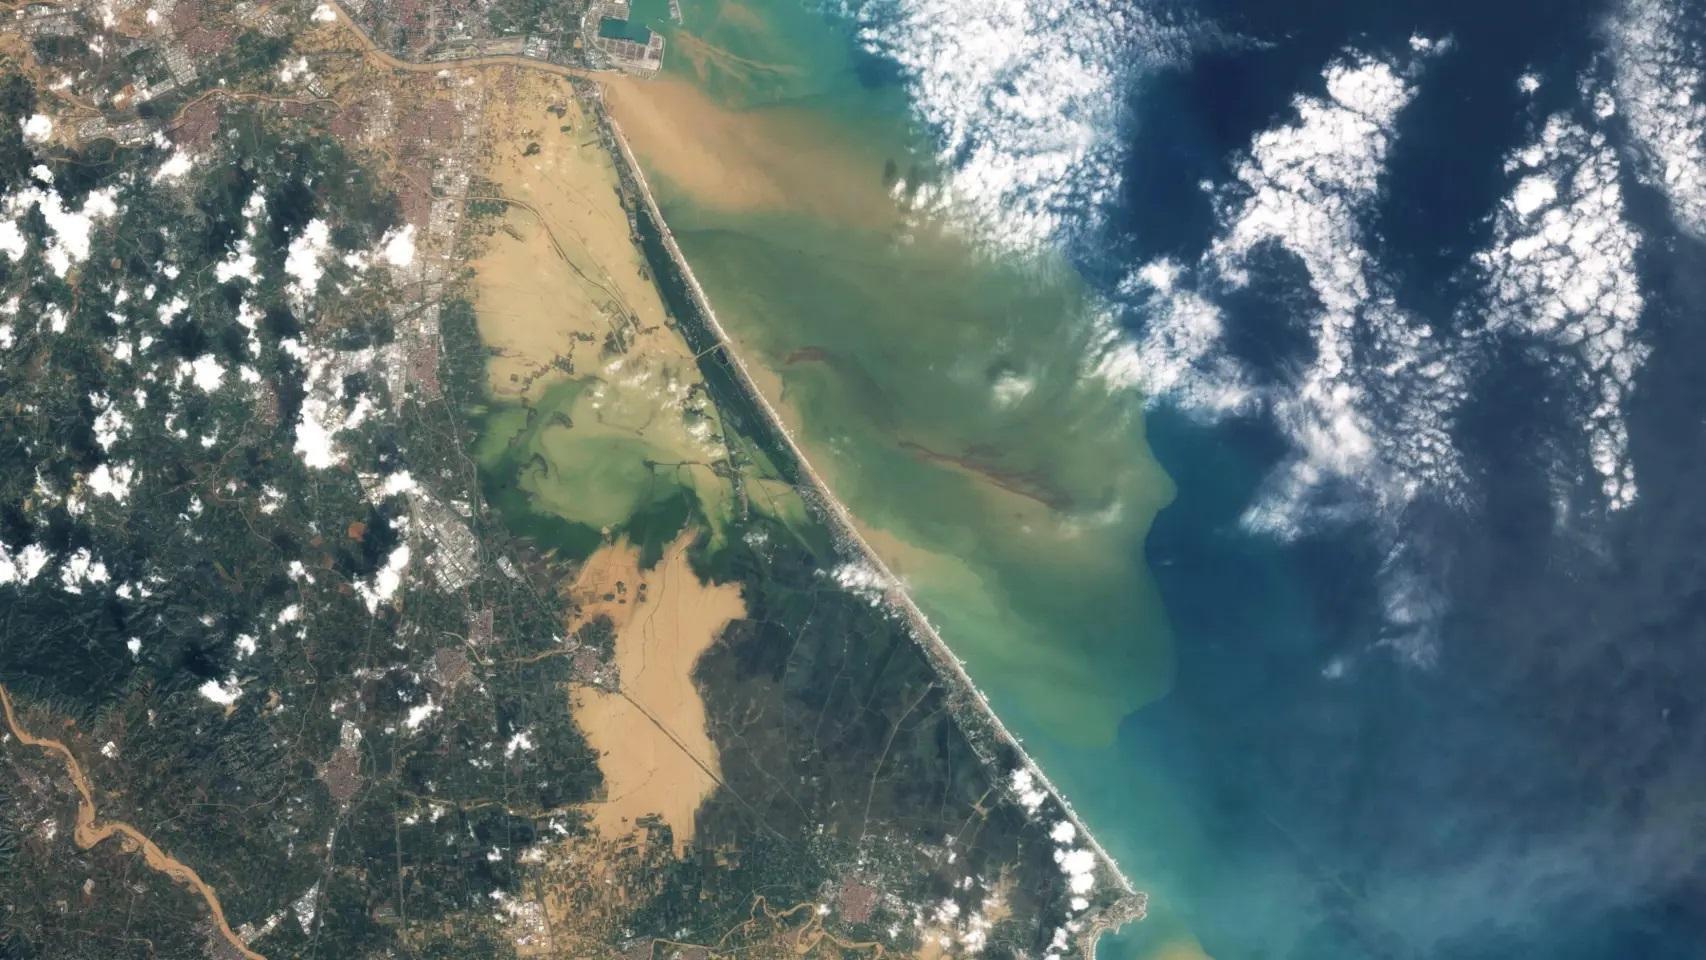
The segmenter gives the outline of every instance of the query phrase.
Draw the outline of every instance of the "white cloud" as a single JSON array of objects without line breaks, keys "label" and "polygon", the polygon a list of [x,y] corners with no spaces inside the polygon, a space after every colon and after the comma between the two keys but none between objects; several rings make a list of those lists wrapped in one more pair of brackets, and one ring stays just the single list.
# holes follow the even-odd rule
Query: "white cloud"
[{"label": "white cloud", "polygon": [[104,451],[109,451],[121,436],[127,422],[123,415],[103,394],[90,394],[90,402],[98,411],[92,426],[98,443]]},{"label": "white cloud", "polygon": [[27,249],[27,242],[17,224],[14,220],[0,221],[0,252],[4,252],[10,261],[15,262],[22,258]]},{"label": "white cloud", "polygon": [[291,288],[298,299],[306,300],[312,297],[323,274],[321,263],[330,246],[329,228],[325,221],[317,218],[311,220],[289,244],[284,271],[295,280]]},{"label": "white cloud", "polygon": [[405,726],[411,730],[418,729],[424,722],[441,709],[429,696],[423,704],[414,706],[409,709],[403,721]]},{"label": "white cloud", "polygon": [[1118,189],[1122,103],[1133,75],[1178,58],[1187,47],[1186,30],[1164,26],[1137,5],[1110,0],[988,0],[974,4],[951,0],[874,0],[857,11],[860,39],[870,49],[895,59],[908,75],[917,116],[938,137],[940,165],[947,171],[946,204],[965,215],[986,239],[1002,246],[1028,248],[1047,243],[1080,216],[1090,213]]},{"label": "white cloud", "polygon": [[38,544],[30,543],[14,552],[0,541],[0,585],[9,584],[28,584],[36,578],[51,558],[44,548]]},{"label": "white cloud", "polygon": [[356,590],[362,597],[370,613],[376,613],[379,606],[393,599],[401,585],[410,561],[410,549],[406,542],[393,548],[382,567],[376,572],[372,584],[356,583]]},{"label": "white cloud", "polygon": [[204,354],[191,361],[180,362],[179,369],[180,377],[188,376],[200,390],[211,393],[222,384],[225,374],[225,368],[212,354]]},{"label": "white cloud", "polygon": [[382,256],[386,263],[395,268],[406,268],[414,262],[416,252],[415,241],[415,227],[410,224],[398,229],[387,233],[382,240]]},{"label": "white cloud", "polygon": [[1611,19],[1613,84],[1617,100],[1621,101],[1639,157],[1638,172],[1666,195],[1678,224],[1695,236],[1706,236],[1706,105],[1703,101],[1702,51],[1695,11],[1674,0],[1627,0]]},{"label": "white cloud", "polygon": [[[215,266],[215,277],[221,284],[239,277],[254,282],[259,281],[258,262],[252,251],[253,239],[256,235],[258,222],[265,212],[265,201],[259,190],[251,194],[243,209],[245,220],[244,235],[239,238],[232,253],[223,261]],[[252,321],[244,325],[253,330]],[[240,310],[239,319],[243,320],[244,316]]]},{"label": "white cloud", "polygon": [[38,209],[50,230],[46,255],[50,267],[58,277],[65,278],[71,266],[87,261],[90,253],[94,223],[116,214],[116,186],[90,192],[76,211],[67,210],[61,195],[51,188],[30,187],[6,197],[4,205],[7,216],[14,219],[32,207]]},{"label": "white cloud", "polygon": [[1030,768],[1020,767],[1011,771],[1009,785],[1022,806],[1029,813],[1035,814],[1041,807],[1049,794],[1039,786]]},{"label": "white cloud", "polygon": [[[1459,466],[1449,435],[1450,417],[1464,390],[1459,344],[1436,337],[1429,326],[1396,306],[1368,246],[1364,223],[1377,197],[1399,114],[1415,93],[1407,69],[1366,55],[1347,53],[1324,68],[1325,96],[1300,96],[1294,99],[1295,121],[1260,133],[1235,168],[1237,183],[1219,194],[1224,224],[1204,263],[1233,285],[1247,284],[1252,253],[1277,247],[1297,258],[1321,310],[1303,317],[1315,354],[1294,381],[1271,390],[1265,403],[1295,450],[1245,516],[1247,526],[1284,538],[1302,534],[1314,520],[1350,511],[1390,518],[1424,491],[1447,492],[1459,481]],[[1229,361],[1217,361],[1223,382],[1238,383]]]},{"label": "white cloud", "polygon": [[294,61],[287,61],[280,71],[278,76],[281,83],[288,84],[301,77],[309,74],[309,66],[306,57],[300,57]]},{"label": "white cloud", "polygon": [[1056,849],[1054,856],[1063,873],[1067,875],[1069,887],[1072,893],[1082,896],[1092,891],[1095,883],[1094,873],[1096,866],[1096,857],[1090,850],[1082,848]]},{"label": "white cloud", "polygon": [[208,680],[197,689],[200,695],[216,704],[227,706],[233,705],[242,694],[241,688],[234,678],[228,678],[224,681]]},{"label": "white cloud", "polygon": [[106,566],[86,548],[80,548],[64,559],[60,569],[61,588],[70,593],[81,593],[83,586],[108,582],[110,578]]},{"label": "white cloud", "polygon": [[306,393],[301,405],[295,431],[294,449],[312,469],[324,469],[343,462],[346,456],[336,443],[336,435],[359,425],[372,405],[367,397],[361,397],[347,416],[342,408],[344,374],[367,365],[372,359],[372,351],[355,351],[341,352],[319,347],[309,349],[293,339],[281,342],[281,347],[309,368],[304,386]]},{"label": "white cloud", "polygon": [[127,499],[134,481],[135,473],[134,467],[129,464],[109,464],[103,463],[90,473],[87,482],[90,491],[98,496],[107,496],[121,503]]},{"label": "white cloud", "polygon": [[21,118],[19,122],[25,141],[36,142],[44,141],[52,135],[53,125],[51,118],[39,113],[26,118]]},{"label": "white cloud", "polygon": [[1552,346],[1562,365],[1560,370],[1575,387],[1565,397],[1581,405],[1590,458],[1607,502],[1614,510],[1629,505],[1637,495],[1622,406],[1649,351],[1639,340],[1638,326],[1644,303],[1635,268],[1640,237],[1625,219],[1618,156],[1601,132],[1589,132],[1565,113],[1549,117],[1534,143],[1512,154],[1506,169],[1521,178],[1496,215],[1492,246],[1477,257],[1489,287],[1488,323],[1494,330],[1518,332]]},{"label": "white cloud", "polygon": [[1247,410],[1257,401],[1254,390],[1241,366],[1222,349],[1223,325],[1220,308],[1198,292],[1180,284],[1182,268],[1175,262],[1164,258],[1144,265],[1127,277],[1120,289],[1121,298],[1139,309],[1144,317],[1143,335],[1134,341],[1109,315],[1099,318],[1090,353],[1089,371],[1117,388],[1137,388],[1153,401],[1165,400],[1187,411],[1212,418]]},{"label": "white cloud", "polygon": [[888,580],[878,569],[863,561],[849,561],[838,566],[831,573],[831,577],[842,587],[874,603],[880,602],[886,595],[890,585]]},{"label": "white cloud", "polygon": [[187,153],[180,149],[175,151],[155,172],[151,178],[152,182],[159,182],[179,179],[191,170],[193,165],[193,160]]}]

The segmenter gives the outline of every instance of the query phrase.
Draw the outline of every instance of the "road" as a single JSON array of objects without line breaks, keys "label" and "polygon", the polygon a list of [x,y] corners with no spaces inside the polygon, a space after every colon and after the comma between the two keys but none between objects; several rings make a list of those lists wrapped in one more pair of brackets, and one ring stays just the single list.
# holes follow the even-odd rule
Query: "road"
[{"label": "road", "polygon": [[[1059,790],[1000,719],[964,667],[858,527],[850,511],[832,491],[781,416],[757,384],[734,341],[726,332],[661,212],[642,169],[618,123],[599,102],[598,107],[619,148],[619,160],[627,167],[651,216],[659,226],[666,249],[677,264],[699,311],[731,360],[738,379],[777,436],[785,442],[800,469],[808,502],[816,503],[843,546],[879,572],[886,586],[885,601],[910,625],[912,633],[945,680],[975,706],[995,738],[1013,750],[1036,779],[1060,802],[1082,842],[1091,848],[1121,892],[1119,900],[1088,920],[1078,938],[1085,956],[1092,960],[1098,935],[1144,917],[1148,898],[1134,887]],[[561,76],[597,79],[587,71],[522,56],[488,56],[421,62],[403,61],[380,49],[336,0],[326,0],[374,59],[394,69],[415,72],[506,66],[537,70]]]}]

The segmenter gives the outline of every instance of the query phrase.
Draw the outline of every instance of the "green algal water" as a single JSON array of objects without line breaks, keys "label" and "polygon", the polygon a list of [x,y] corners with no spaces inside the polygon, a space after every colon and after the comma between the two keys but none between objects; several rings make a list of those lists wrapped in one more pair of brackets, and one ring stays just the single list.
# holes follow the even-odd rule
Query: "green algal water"
[{"label": "green algal water", "polygon": [[[670,38],[679,55],[665,70],[692,81],[736,127],[768,130],[815,123],[852,143],[851,172],[824,172],[821,192],[733,203],[640,150],[670,224],[725,325],[751,361],[774,375],[773,393],[812,457],[1015,730],[1073,748],[1110,743],[1121,718],[1167,691],[1172,656],[1164,619],[1141,553],[1142,538],[1172,489],[1144,445],[1140,397],[1101,381],[1086,365],[1097,333],[1096,305],[1068,267],[1032,258],[1005,260],[967,245],[949,229],[904,211],[906,191],[927,186],[928,153],[918,149],[897,87],[868,85],[869,72],[846,33],[816,14],[781,1],[768,5],[687,4],[685,29]],[[869,202],[890,203],[890,216],[863,216]],[[785,168],[789,159],[760,156],[755,162]]]},{"label": "green algal water", "polygon": [[1156,896],[1142,934],[1104,947],[1104,956],[1200,956],[1189,931],[1172,906],[1181,876],[1201,866],[1202,839],[1159,762],[1141,765],[1115,736],[1122,720],[1168,693],[1175,665],[1168,628],[1142,549],[1148,526],[1173,493],[1145,443],[1141,397],[1098,378],[1088,364],[1098,335],[1097,304],[1071,268],[1043,257],[1005,257],[971,246],[948,224],[906,208],[933,186],[932,155],[913,128],[903,91],[862,56],[846,27],[791,0],[745,3],[708,1],[684,3],[685,25],[670,31],[664,83],[685,81],[704,98],[680,126],[704,124],[706,142],[739,146],[741,166],[718,182],[637,146],[671,227],[724,324],[798,434],[803,446],[1011,727],[1053,775],[1135,882]]}]

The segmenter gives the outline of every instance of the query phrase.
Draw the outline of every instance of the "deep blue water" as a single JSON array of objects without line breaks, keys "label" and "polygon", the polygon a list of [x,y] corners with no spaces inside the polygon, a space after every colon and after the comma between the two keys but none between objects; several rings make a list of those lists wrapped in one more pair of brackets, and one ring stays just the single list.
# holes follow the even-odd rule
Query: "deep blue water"
[{"label": "deep blue water", "polygon": [[[1238,520],[1285,446],[1258,417],[1208,424],[1162,407],[1149,418],[1150,441],[1180,490],[1145,545],[1177,637],[1178,675],[1172,695],[1126,720],[1119,747],[1134,768],[1161,770],[1191,818],[1190,839],[1157,841],[1157,854],[1186,850],[1157,895],[1215,958],[1706,958],[1706,392],[1706,250],[1677,231],[1654,194],[1625,176],[1630,215],[1643,231],[1644,334],[1653,351],[1626,412],[1642,491],[1633,508],[1565,526],[1556,522],[1545,453],[1569,428],[1548,398],[1552,380],[1519,348],[1498,353],[1454,428],[1477,494],[1473,505],[1417,504],[1400,527],[1446,596],[1435,664],[1418,667],[1375,646],[1383,628],[1376,576],[1389,543],[1364,524],[1337,525],[1287,544],[1243,532]],[[1577,99],[1573,78],[1597,68],[1603,4],[1480,2],[1203,2],[1198,9],[1217,25],[1265,44],[1203,54],[1188,68],[1146,78],[1134,92],[1130,158],[1108,245],[1117,255],[1088,264],[1106,280],[1159,254],[1194,260],[1215,234],[1214,212],[1198,181],[1226,179],[1228,158],[1286,115],[1294,94],[1319,92],[1321,66],[1343,49],[1402,50],[1414,31],[1452,38],[1456,48],[1435,60],[1402,122],[1372,232],[1403,305],[1447,327],[1459,321],[1470,254],[1487,241],[1489,212],[1508,188],[1499,161],[1531,131],[1534,118]],[[1299,348],[1284,297],[1265,295],[1259,280],[1229,312],[1228,348],[1279,371]],[[1107,956],[1136,955],[1167,931],[1139,929],[1105,945]],[[1518,93],[1516,77],[1532,68],[1551,78],[1532,101]]]}]

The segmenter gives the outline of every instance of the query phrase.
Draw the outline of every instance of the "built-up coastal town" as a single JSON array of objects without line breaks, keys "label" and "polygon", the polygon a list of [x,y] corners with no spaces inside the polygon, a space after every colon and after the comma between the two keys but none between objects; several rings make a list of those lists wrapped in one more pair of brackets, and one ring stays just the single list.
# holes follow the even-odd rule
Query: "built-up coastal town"
[{"label": "built-up coastal town", "polygon": [[[451,0],[347,0],[340,5],[353,22],[369,34],[380,48],[405,61],[428,62],[494,57],[522,57],[566,67],[593,70],[614,70],[650,76],[661,70],[665,39],[659,34],[631,21],[629,0],[595,0],[589,3],[566,0],[532,6],[524,16],[501,16],[505,0],[490,0],[486,3]],[[678,0],[669,0],[670,19],[679,24],[681,17]]]},{"label": "built-up coastal town", "polygon": [[[1011,789],[1040,799],[1057,792],[990,708],[987,701],[814,469],[733,349],[658,210],[635,156],[602,108],[594,74],[612,71],[650,77],[661,70],[666,39],[635,19],[627,0],[318,0],[306,32],[267,2],[217,3],[212,0],[75,0],[23,6],[14,13],[18,36],[51,53],[56,41],[87,37],[96,23],[110,48],[96,56],[99,67],[79,73],[39,56],[29,58],[37,87],[52,91],[64,72],[79,75],[78,90],[53,102],[52,138],[84,148],[103,140],[125,145],[159,142],[193,157],[208,154],[237,98],[288,118],[312,118],[344,147],[382,163],[396,188],[400,217],[412,243],[392,273],[402,293],[389,308],[393,340],[379,348],[390,397],[440,395],[441,306],[465,279],[464,230],[470,207],[490,201],[482,179],[491,145],[485,118],[516,90],[515,74],[529,68],[566,76],[591,108],[585,124],[565,124],[563,107],[551,107],[557,132],[603,143],[621,179],[632,232],[667,253],[652,266],[679,297],[683,337],[723,370],[730,405],[745,402],[776,463],[792,465],[800,492],[827,524],[843,553],[862,558],[885,583],[884,601],[920,646],[974,755],[988,769],[1014,768]],[[408,494],[409,527],[432,547],[431,577],[447,592],[471,582],[479,548],[466,507],[411,490]],[[1106,900],[1071,930],[1082,955],[1092,956],[1099,933],[1143,914],[1145,902],[1062,799],[1056,834],[1081,838]],[[308,393],[362,372],[326,358]],[[249,59],[266,60],[272,75],[242,74]],[[255,57],[253,47],[276,40],[277,57]],[[91,62],[86,45],[75,52],[79,68]],[[679,24],[680,6],[669,0],[668,18]],[[246,80],[240,94],[227,77]],[[1065,950],[1065,926],[1054,949]],[[330,30],[340,20],[354,30]]]},{"label": "built-up coastal town", "polygon": [[[611,70],[649,76],[661,70],[665,41],[662,35],[630,20],[632,13],[628,0],[572,0],[530,5],[523,0],[344,0],[333,4],[383,52],[409,62],[432,62],[515,57],[586,71]],[[13,13],[13,20],[24,39],[47,43],[80,35],[79,21],[139,15],[152,32],[167,35],[164,44],[148,44],[163,52],[158,68],[134,77],[125,105],[138,106],[191,86],[205,66],[233,47],[239,26],[274,35],[282,30],[281,18],[265,3],[241,2],[232,7],[232,19],[205,17],[205,0],[105,0],[101,2],[25,4]],[[148,124],[134,120],[97,123],[79,131],[79,139],[110,138],[119,142],[137,142],[149,132]],[[146,44],[141,39],[110,53],[125,58]],[[679,0],[668,0],[669,20],[681,23]],[[506,16],[506,6],[527,7],[523,15]]]}]

